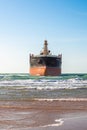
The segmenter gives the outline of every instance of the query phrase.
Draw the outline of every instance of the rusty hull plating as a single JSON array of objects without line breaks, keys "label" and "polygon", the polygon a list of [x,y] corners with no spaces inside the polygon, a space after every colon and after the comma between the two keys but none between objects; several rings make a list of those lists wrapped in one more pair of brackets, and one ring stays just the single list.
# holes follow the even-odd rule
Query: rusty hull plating
[{"label": "rusty hull plating", "polygon": [[59,56],[55,55],[52,55],[50,51],[49,49],[48,51],[48,44],[46,40],[44,42],[44,47],[42,51],[41,51],[39,55],[30,54],[30,72],[29,70],[30,75],[35,76],[57,76],[61,74],[61,68],[62,58],[62,54],[57,55]]}]

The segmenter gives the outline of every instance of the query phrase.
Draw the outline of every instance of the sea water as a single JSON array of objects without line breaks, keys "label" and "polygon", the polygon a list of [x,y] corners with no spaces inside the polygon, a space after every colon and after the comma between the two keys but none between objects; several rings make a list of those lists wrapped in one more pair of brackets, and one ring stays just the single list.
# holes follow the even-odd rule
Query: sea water
[{"label": "sea water", "polygon": [[78,100],[81,99],[87,99],[87,74],[63,74],[59,76],[53,76],[55,77],[49,76],[31,76],[27,73],[14,73],[8,74],[10,73],[2,74],[1,72],[0,77],[0,100],[22,100],[39,99],[51,99],[69,99],[78,98]]}]

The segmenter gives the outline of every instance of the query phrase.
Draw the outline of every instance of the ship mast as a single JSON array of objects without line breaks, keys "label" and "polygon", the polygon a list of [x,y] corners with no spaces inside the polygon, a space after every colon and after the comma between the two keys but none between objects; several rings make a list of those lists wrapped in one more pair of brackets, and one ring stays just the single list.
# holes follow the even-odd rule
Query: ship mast
[{"label": "ship mast", "polygon": [[48,55],[49,54],[47,44],[48,46],[47,40],[44,41],[44,42],[43,55]]}]

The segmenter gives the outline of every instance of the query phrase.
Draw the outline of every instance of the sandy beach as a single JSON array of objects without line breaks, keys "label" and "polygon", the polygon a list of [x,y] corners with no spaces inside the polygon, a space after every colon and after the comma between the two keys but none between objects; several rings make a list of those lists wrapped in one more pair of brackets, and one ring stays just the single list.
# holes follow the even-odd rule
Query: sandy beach
[{"label": "sandy beach", "polygon": [[87,101],[85,100],[28,100],[22,101],[16,100],[18,101],[0,101],[0,130],[54,130],[87,130]]}]

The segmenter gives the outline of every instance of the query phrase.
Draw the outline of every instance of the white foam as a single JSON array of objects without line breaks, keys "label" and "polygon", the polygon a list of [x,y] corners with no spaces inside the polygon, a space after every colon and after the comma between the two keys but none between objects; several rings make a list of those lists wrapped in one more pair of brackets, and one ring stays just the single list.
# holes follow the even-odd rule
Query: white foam
[{"label": "white foam", "polygon": [[21,86],[28,87],[29,90],[29,85],[33,90],[35,88],[39,90],[46,90],[51,89],[49,90],[62,89],[72,89],[83,88],[87,88],[87,80],[83,80],[71,79],[63,80],[65,79],[60,80],[56,79],[53,80],[49,79],[50,80],[44,79],[32,79],[22,80],[18,79],[20,80],[16,79],[18,80],[1,80],[0,82],[0,86],[19,86],[17,87]]},{"label": "white foam", "polygon": [[64,98],[52,99],[44,99],[46,98],[42,99],[41,98],[39,99],[35,99],[33,100],[44,101],[87,101],[87,98]]},{"label": "white foam", "polygon": [[62,125],[64,121],[61,119],[56,119],[54,124],[50,124],[42,126],[39,127],[48,127],[53,126],[51,127],[56,126],[61,126]]}]

